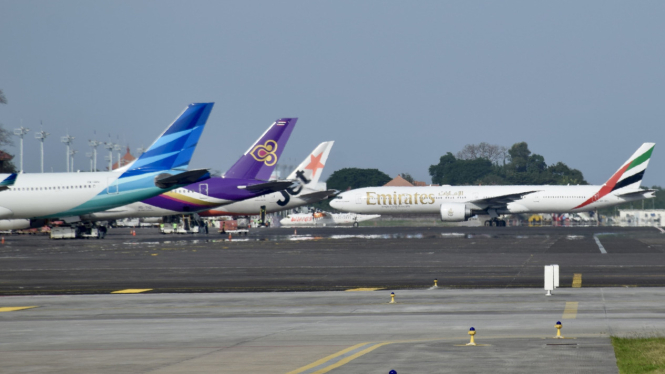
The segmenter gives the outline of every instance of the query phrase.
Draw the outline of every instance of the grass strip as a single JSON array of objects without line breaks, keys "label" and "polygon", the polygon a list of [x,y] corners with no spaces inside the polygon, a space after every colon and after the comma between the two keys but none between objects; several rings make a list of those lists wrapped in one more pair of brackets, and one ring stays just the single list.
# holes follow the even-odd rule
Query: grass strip
[{"label": "grass strip", "polygon": [[614,349],[620,374],[640,374],[644,373],[655,374],[665,374],[665,337],[624,338],[616,337],[612,337],[612,342]]}]

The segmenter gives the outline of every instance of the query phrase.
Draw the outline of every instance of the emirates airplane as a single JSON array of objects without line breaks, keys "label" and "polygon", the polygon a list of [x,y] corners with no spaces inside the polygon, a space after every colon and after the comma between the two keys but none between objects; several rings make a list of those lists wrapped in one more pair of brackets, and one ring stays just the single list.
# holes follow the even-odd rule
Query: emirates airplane
[{"label": "emirates airplane", "polygon": [[655,190],[641,189],[640,185],[651,156],[655,143],[644,143],[619,169],[607,182],[599,186],[588,185],[562,186],[545,185],[529,186],[456,186],[398,187],[378,187],[362,188],[341,193],[330,202],[330,206],[341,211],[358,213],[379,214],[440,213],[442,221],[453,222],[464,221],[475,215],[490,217],[485,222],[485,226],[506,226],[505,220],[499,220],[499,215],[515,213],[561,213],[584,212],[628,202],[651,198],[655,197]]}]

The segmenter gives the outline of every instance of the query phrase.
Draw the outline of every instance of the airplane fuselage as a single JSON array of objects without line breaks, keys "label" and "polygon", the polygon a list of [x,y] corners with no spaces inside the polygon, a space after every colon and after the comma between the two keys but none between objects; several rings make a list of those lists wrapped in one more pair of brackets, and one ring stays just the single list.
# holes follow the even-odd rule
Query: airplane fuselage
[{"label": "airplane fuselage", "polygon": [[365,188],[344,192],[331,201],[331,206],[342,211],[359,213],[380,214],[423,213],[439,213],[443,204],[467,204],[474,214],[481,214],[493,208],[492,204],[485,205],[477,201],[490,200],[496,197],[523,193],[522,197],[503,206],[496,205],[497,214],[524,213],[562,213],[588,211],[640,199],[638,198],[624,198],[610,193],[603,196],[598,193],[602,186],[582,186],[438,186],[416,187],[383,187]]}]

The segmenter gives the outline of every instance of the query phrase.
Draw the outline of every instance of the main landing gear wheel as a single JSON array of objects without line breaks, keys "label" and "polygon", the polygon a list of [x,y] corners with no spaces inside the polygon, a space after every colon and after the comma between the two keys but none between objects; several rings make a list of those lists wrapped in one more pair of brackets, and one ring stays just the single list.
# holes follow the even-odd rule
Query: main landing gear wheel
[{"label": "main landing gear wheel", "polygon": [[354,228],[356,228],[360,225],[359,224],[358,222],[354,222],[353,225]]},{"label": "main landing gear wheel", "polygon": [[484,222],[484,226],[487,227],[506,227],[506,221],[504,220],[493,219],[491,220],[487,220]]}]

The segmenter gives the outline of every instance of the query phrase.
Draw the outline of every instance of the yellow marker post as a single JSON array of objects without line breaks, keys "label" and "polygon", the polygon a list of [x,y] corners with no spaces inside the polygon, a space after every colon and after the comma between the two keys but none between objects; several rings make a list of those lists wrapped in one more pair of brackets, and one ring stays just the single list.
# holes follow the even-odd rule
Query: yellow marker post
[{"label": "yellow marker post", "polygon": [[121,290],[110,292],[113,294],[134,294],[141,293],[153,290],[151,289],[123,289],[125,290]]},{"label": "yellow marker post", "polygon": [[0,307],[0,312],[9,312],[23,310],[28,309],[35,308],[38,306],[21,306],[17,307]]},{"label": "yellow marker post", "polygon": [[476,333],[476,332],[474,327],[471,327],[468,333],[470,336],[470,342],[465,345],[470,346],[476,346],[475,339],[474,341],[474,337]]},{"label": "yellow marker post", "polygon": [[563,339],[565,338],[561,335],[561,331],[562,325],[560,321],[557,321],[555,326],[557,330],[557,333],[555,337],[553,338],[559,339]]},{"label": "yellow marker post", "polygon": [[434,281],[434,286],[432,287],[438,288],[438,279],[435,278]]},{"label": "yellow marker post", "polygon": [[395,296],[394,292],[391,292],[391,301],[388,303],[395,303]]}]

